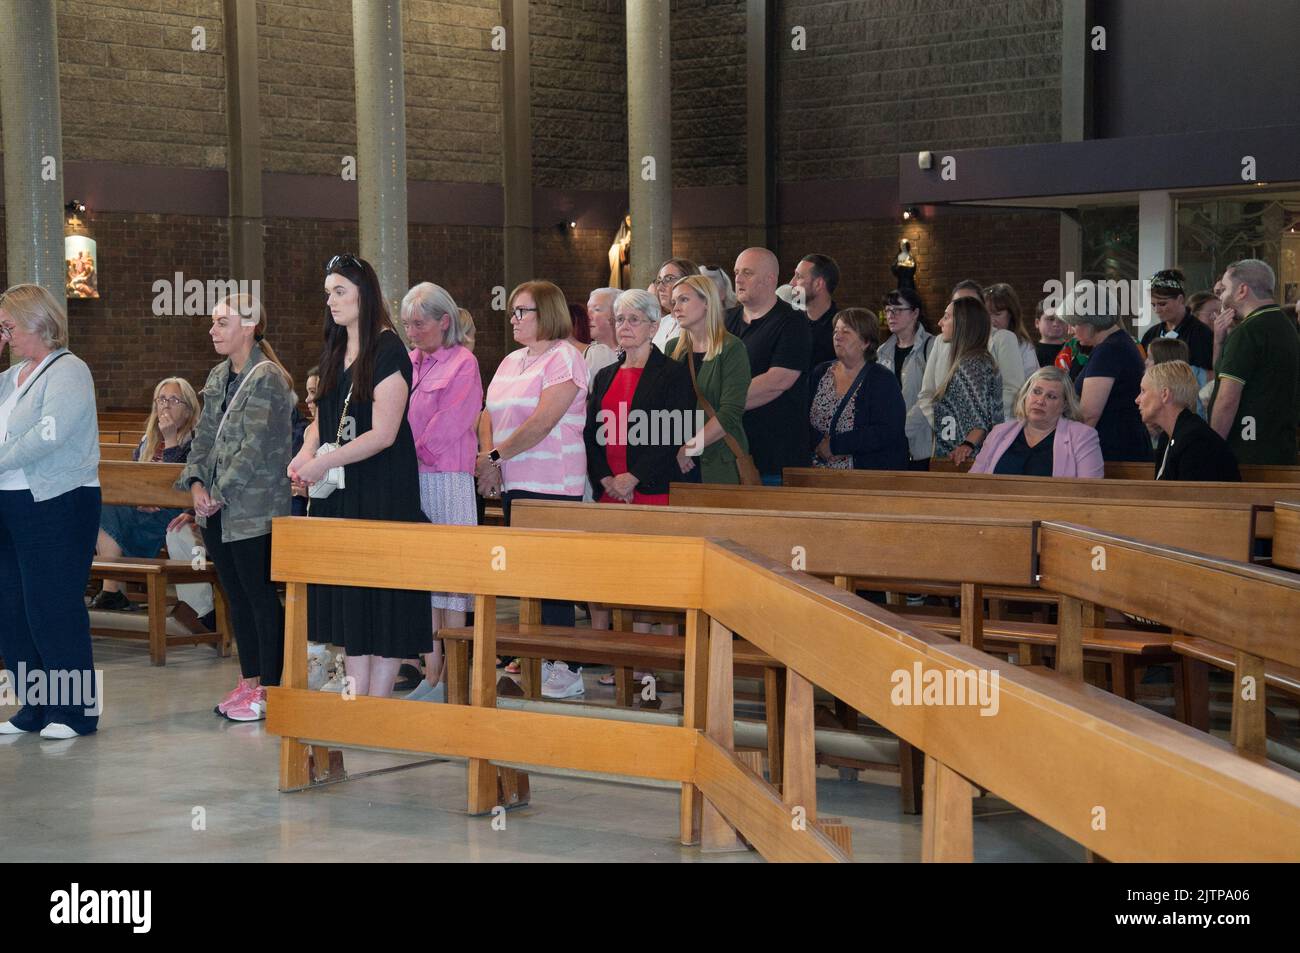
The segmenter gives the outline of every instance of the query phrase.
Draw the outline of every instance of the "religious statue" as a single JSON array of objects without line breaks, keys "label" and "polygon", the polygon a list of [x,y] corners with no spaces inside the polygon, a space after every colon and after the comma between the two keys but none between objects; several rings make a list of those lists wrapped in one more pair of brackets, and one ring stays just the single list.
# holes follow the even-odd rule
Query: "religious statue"
[{"label": "religious statue", "polygon": [[902,289],[906,288],[915,290],[915,274],[917,270],[917,263],[911,253],[910,242],[904,238],[900,243],[900,251],[891,267],[891,272],[895,275],[897,288]]},{"label": "religious statue", "polygon": [[621,289],[628,289],[630,279],[630,266],[631,216],[629,211],[624,217],[615,239],[608,252],[610,268],[610,276],[609,287]]}]

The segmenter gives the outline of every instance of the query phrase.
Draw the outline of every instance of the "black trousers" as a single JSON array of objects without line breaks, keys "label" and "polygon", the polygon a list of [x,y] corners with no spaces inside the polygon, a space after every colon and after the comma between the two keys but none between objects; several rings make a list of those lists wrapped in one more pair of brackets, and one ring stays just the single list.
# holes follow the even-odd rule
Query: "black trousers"
[{"label": "black trousers", "polygon": [[283,666],[284,611],[270,576],[271,533],[253,538],[224,543],[221,538],[221,511],[207,519],[207,526],[202,529],[205,548],[214,565],[227,598],[243,676],[247,678],[260,677],[263,686],[279,686]]}]

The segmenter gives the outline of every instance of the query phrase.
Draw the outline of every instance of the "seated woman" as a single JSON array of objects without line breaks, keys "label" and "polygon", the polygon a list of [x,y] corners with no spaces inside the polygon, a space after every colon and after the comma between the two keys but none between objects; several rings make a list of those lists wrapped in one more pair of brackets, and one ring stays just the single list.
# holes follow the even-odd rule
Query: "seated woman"
[{"label": "seated woman", "polygon": [[[200,410],[198,398],[190,384],[182,378],[163,379],[155,388],[150,416],[146,421],[144,438],[133,454],[133,460],[157,463],[183,463],[187,461]],[[148,506],[107,505],[102,508],[96,552],[97,557],[112,558],[157,556],[165,542],[169,524],[183,513],[181,509],[164,509]],[[129,609],[131,604],[123,592],[122,582],[105,579],[102,591],[94,597],[90,608],[105,610]]]},{"label": "seated woman", "polygon": [[[647,292],[632,289],[619,295],[614,308],[617,341],[622,350],[619,360],[597,372],[589,399],[584,434],[588,472],[594,492],[600,492],[599,502],[668,505],[668,484],[681,475],[676,463],[677,451],[693,434],[695,397],[686,364],[667,358],[652,342],[661,318],[658,299]],[[660,427],[657,421],[669,421],[669,427]]]},{"label": "seated woman", "polygon": [[1191,366],[1181,360],[1156,364],[1148,369],[1141,380],[1139,394],[1135,401],[1143,422],[1149,427],[1158,428],[1161,435],[1156,451],[1156,480],[1240,482],[1241,478],[1236,459],[1227,442],[1193,411],[1197,398],[1197,378]]},{"label": "seated woman", "polygon": [[904,470],[908,468],[908,443],[906,431],[906,405],[895,375],[875,361],[880,324],[874,313],[860,308],[845,308],[836,314],[832,341],[837,359],[815,367],[810,377],[810,423],[813,466],[844,469]]},{"label": "seated woman", "polygon": [[1100,478],[1104,476],[1104,465],[1097,433],[1094,429],[1078,420],[1079,406],[1073,387],[1066,372],[1056,367],[1044,367],[1035,372],[1023,385],[1014,408],[1016,419],[999,424],[990,432],[971,472],[1015,475]]}]

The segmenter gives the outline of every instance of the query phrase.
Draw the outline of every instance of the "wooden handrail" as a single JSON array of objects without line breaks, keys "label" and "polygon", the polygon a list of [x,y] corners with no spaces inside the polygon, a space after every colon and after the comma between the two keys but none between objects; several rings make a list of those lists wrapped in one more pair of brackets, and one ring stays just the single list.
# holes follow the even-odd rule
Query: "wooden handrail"
[{"label": "wooden handrail", "polygon": [[[678,764],[686,792],[697,788],[729,824],[773,857],[836,860],[845,856],[818,823],[792,829],[790,810],[717,739],[701,754],[701,675],[717,685],[730,674],[700,666],[707,645],[737,632],[808,682],[819,685],[928,753],[927,857],[969,860],[969,780],[989,789],[1090,849],[1112,860],[1300,860],[1300,776],[1235,754],[1222,743],[1134,705],[1054,674],[1018,669],[903,620],[830,585],[727,541],[285,518],[274,521],[272,577],[288,583],[284,688],[272,689],[267,729],[282,736],[282,787],[307,784],[307,741],[440,753],[459,751],[469,756],[470,809],[486,811],[494,802],[490,758],[656,777],[673,776],[667,765]],[[690,609],[686,696],[693,711],[682,730],[645,726],[648,759],[637,759],[628,730],[573,729],[566,718],[494,710],[495,597],[486,592],[612,601],[634,592],[639,603]],[[306,589],[308,582],[477,592],[473,712],[459,705],[410,707],[391,700],[328,697],[305,691]],[[979,682],[996,686],[996,714],[983,715],[978,704],[896,704],[898,676],[930,672],[954,685]],[[488,556],[499,546],[507,562],[494,569]],[[683,835],[695,829],[683,800]]]}]

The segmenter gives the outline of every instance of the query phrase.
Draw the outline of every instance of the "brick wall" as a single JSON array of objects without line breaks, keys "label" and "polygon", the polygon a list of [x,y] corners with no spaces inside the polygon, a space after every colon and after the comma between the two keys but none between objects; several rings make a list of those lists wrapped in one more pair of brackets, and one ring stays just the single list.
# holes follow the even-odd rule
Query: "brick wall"
[{"label": "brick wall", "polygon": [[746,176],[745,136],[746,29],[744,0],[673,0],[671,24],[673,181],[675,187],[731,185],[744,184]]},{"label": "brick wall", "polygon": [[[1060,0],[955,0],[947,3],[850,0],[787,0],[779,5],[778,112],[778,177],[784,181],[840,180],[897,174],[898,153],[1055,141],[1060,137]],[[806,51],[791,49],[795,26],[806,29]]]},{"label": "brick wall", "polygon": [[[216,169],[226,165],[226,133],[221,0],[180,0],[162,5],[134,0],[59,0],[57,5],[64,160],[89,160]],[[194,27],[205,29],[206,50],[192,50]]]}]

